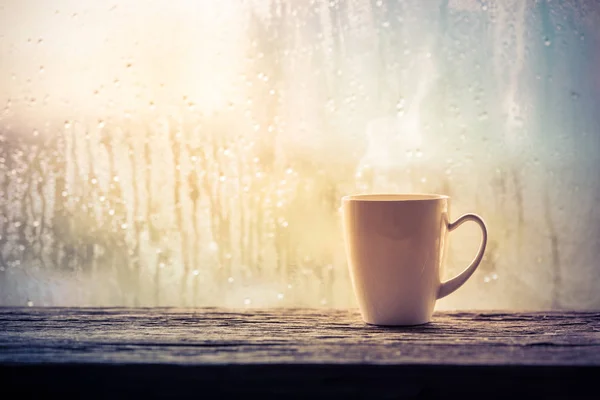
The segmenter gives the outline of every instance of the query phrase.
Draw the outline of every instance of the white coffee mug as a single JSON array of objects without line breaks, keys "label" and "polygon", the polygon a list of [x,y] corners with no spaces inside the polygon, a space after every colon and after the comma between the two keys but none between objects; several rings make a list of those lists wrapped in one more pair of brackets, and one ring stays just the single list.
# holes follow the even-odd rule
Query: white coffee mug
[{"label": "white coffee mug", "polygon": [[[487,230],[484,222],[479,216],[472,214],[463,215],[453,223],[449,223],[449,196],[433,194],[368,194],[347,196],[342,199],[344,235],[351,280],[363,320],[368,324],[379,325],[417,325],[429,322],[432,316],[436,300],[448,295],[463,285],[476,269],[482,259],[487,241]],[[469,220],[477,223],[482,230],[483,236],[477,255],[471,264],[457,276],[445,282],[440,282],[440,275],[447,249],[447,233]]]}]

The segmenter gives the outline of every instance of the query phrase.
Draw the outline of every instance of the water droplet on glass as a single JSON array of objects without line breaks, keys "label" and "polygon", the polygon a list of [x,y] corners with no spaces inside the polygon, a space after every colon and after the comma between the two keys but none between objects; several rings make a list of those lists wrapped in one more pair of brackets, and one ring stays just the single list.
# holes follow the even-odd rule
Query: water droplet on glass
[{"label": "water droplet on glass", "polygon": [[580,98],[580,94],[578,92],[572,91],[571,94],[571,98],[574,100],[578,100]]},{"label": "water droplet on glass", "polygon": [[198,276],[199,275],[199,271],[197,270],[193,270],[192,273],[194,276]]},{"label": "water droplet on glass", "polygon": [[126,230],[128,226],[127,223],[123,223],[122,225],[121,223],[121,229]]},{"label": "water droplet on glass", "polygon": [[39,71],[40,73],[44,73],[45,69],[44,66],[40,66]]},{"label": "water droplet on glass", "polygon": [[404,114],[404,100],[402,99],[396,104],[396,108],[398,116],[403,116]]},{"label": "water droplet on glass", "polygon": [[282,293],[278,293],[277,296],[278,300],[282,300],[284,298],[284,294]]},{"label": "water droplet on glass", "polygon": [[115,214],[115,210],[114,209],[110,209],[108,212],[109,215],[113,216]]},{"label": "water droplet on glass", "polygon": [[29,300],[28,300],[26,304],[27,304],[28,307],[33,307],[34,305],[33,301]]},{"label": "water droplet on glass", "polygon": [[551,40],[549,38],[545,38],[544,41],[544,45],[546,46],[550,46],[551,44]]},{"label": "water droplet on glass", "polygon": [[65,129],[69,129],[71,126],[71,121],[67,120],[66,120],[64,124]]},{"label": "water droplet on glass", "polygon": [[228,279],[228,283],[230,283],[230,284],[234,282],[234,278],[233,277],[229,277]]},{"label": "water droplet on glass", "polygon": [[119,182],[119,176],[117,175],[118,176],[114,176],[113,179],[114,182]]},{"label": "water droplet on glass", "polygon": [[483,278],[484,283],[489,283],[490,281],[490,277],[486,276]]},{"label": "water droplet on glass", "polygon": [[214,252],[218,251],[219,246],[218,245],[215,241],[211,241],[213,242],[210,242],[209,246],[209,250],[213,251]]},{"label": "water droplet on glass", "polygon": [[251,304],[251,300],[250,298],[246,298],[245,300],[244,298],[244,303],[245,305],[249,305]]}]

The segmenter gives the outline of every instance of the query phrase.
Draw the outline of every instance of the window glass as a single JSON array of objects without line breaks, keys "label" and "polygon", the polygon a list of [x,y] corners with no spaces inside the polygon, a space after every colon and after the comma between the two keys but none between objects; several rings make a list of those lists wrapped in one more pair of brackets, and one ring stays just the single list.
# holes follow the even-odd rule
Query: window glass
[{"label": "window glass", "polygon": [[[0,6],[0,305],[172,305],[352,307],[354,302],[341,235],[340,198],[348,193],[427,192],[451,195],[451,218],[474,211],[487,221],[491,237],[483,263],[464,288],[440,302],[439,308],[597,308],[600,304],[598,251],[600,247],[600,38],[600,7],[593,1],[366,0],[292,1],[269,0],[163,1],[6,0]],[[452,232],[444,279],[461,271],[475,254],[480,234],[475,224]]]}]

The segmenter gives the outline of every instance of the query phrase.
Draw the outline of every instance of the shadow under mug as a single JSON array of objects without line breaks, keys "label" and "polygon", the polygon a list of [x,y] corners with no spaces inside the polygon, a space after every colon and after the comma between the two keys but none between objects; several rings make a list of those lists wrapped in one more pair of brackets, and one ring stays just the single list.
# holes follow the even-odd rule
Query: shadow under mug
[{"label": "shadow under mug", "polygon": [[[342,200],[344,238],[351,279],[362,317],[366,323],[376,325],[417,325],[429,322],[432,316],[436,300],[449,295],[465,283],[481,262],[487,242],[487,230],[483,219],[474,214],[465,214],[450,224],[448,215],[450,200],[448,196],[432,194],[367,194],[346,196]],[[480,226],[483,236],[477,255],[470,265],[456,277],[445,282],[440,282],[440,273],[447,251],[448,233],[467,221],[473,221]]]}]

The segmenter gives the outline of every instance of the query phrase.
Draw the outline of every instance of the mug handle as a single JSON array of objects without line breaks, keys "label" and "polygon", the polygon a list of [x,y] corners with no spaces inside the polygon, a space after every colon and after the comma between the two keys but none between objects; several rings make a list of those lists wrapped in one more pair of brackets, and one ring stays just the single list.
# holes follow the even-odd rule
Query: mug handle
[{"label": "mug handle", "polygon": [[466,282],[476,270],[483,257],[487,242],[487,228],[482,218],[475,214],[465,214],[453,223],[448,224],[449,233],[467,221],[472,221],[478,224],[482,231],[482,240],[477,255],[468,267],[457,276],[449,280],[442,283],[439,288],[437,296],[438,300],[454,292]]}]

